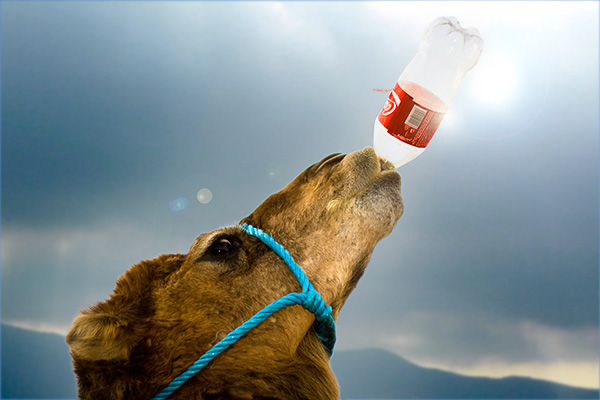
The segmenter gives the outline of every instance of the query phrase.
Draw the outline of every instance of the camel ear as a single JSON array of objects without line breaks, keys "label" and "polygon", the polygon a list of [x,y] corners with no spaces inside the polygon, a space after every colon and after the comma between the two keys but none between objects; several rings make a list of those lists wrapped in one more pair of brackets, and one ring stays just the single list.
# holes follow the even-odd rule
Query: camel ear
[{"label": "camel ear", "polygon": [[74,358],[94,361],[107,360],[127,360],[130,356],[132,350],[146,334],[149,328],[148,318],[152,313],[153,288],[163,284],[167,278],[183,264],[186,255],[178,254],[160,255],[155,259],[143,261],[133,266],[122,276],[118,279],[116,287],[110,299],[84,310],[75,319],[66,337],[66,341]]},{"label": "camel ear", "polygon": [[127,360],[131,351],[136,341],[133,331],[126,322],[120,321],[118,317],[113,316],[103,313],[87,312],[81,314],[74,320],[65,340],[70,347],[73,356],[78,358],[95,361],[102,360]]}]

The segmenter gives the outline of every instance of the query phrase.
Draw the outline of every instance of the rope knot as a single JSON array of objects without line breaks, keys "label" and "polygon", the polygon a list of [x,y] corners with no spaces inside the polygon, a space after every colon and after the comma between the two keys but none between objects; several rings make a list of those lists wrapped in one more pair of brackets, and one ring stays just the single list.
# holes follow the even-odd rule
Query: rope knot
[{"label": "rope knot", "polygon": [[328,305],[326,305],[320,294],[313,289],[306,292],[306,298],[302,305],[305,308],[314,314],[318,322],[323,323],[327,322],[331,316],[332,308]]}]

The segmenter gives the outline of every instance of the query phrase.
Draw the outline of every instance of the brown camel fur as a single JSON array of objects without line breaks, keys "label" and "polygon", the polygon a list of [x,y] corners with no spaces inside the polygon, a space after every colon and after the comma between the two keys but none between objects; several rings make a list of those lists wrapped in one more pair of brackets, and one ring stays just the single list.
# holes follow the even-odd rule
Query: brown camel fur
[{"label": "brown camel fur", "polygon": [[[134,265],[120,277],[110,298],[82,311],[74,321],[67,336],[78,381],[79,396],[83,399],[150,399],[227,334],[271,302],[291,292],[300,292],[300,286],[286,265],[271,249],[236,225],[200,235],[186,254],[163,255]],[[378,158],[371,147],[346,155],[334,154],[308,168],[282,190],[269,197],[252,213],[241,221],[264,230],[288,250],[333,311],[334,320],[363,274],[375,245],[392,231],[403,211],[399,176],[392,165]],[[339,389],[326,352],[313,330],[314,316],[301,306],[291,306],[276,313],[239,340],[172,395],[171,399],[328,399],[339,399]]]}]

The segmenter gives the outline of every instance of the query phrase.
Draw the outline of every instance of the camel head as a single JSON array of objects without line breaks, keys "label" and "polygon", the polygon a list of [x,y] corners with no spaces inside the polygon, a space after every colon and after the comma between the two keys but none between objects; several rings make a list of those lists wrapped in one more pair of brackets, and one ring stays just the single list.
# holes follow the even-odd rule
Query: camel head
[{"label": "camel head", "polygon": [[[67,336],[78,380],[79,396],[84,399],[150,399],[226,335],[267,305],[289,293],[300,291],[300,285],[282,259],[257,238],[248,234],[239,226],[229,226],[198,236],[187,254],[168,254],[136,264],[120,277],[110,298],[82,311],[75,320]],[[377,157],[371,147],[349,154],[334,154],[309,167],[284,188],[269,197],[248,216],[240,221],[265,231],[287,249],[331,309],[334,319],[363,274],[376,244],[393,230],[403,211],[399,176],[392,165]],[[172,395],[172,399],[338,399],[339,391],[326,352],[314,331],[314,315],[300,306],[291,306],[276,313],[240,339]]]}]

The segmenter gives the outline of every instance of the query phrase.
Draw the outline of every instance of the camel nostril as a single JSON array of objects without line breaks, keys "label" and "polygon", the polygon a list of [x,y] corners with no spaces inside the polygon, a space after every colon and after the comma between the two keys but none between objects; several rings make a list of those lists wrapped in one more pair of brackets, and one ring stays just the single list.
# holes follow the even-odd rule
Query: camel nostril
[{"label": "camel nostril", "polygon": [[315,172],[317,172],[323,167],[326,165],[328,166],[332,166],[337,164],[343,160],[346,156],[346,154],[342,153],[335,153],[326,157],[320,162],[315,165],[316,169],[315,168]]}]

